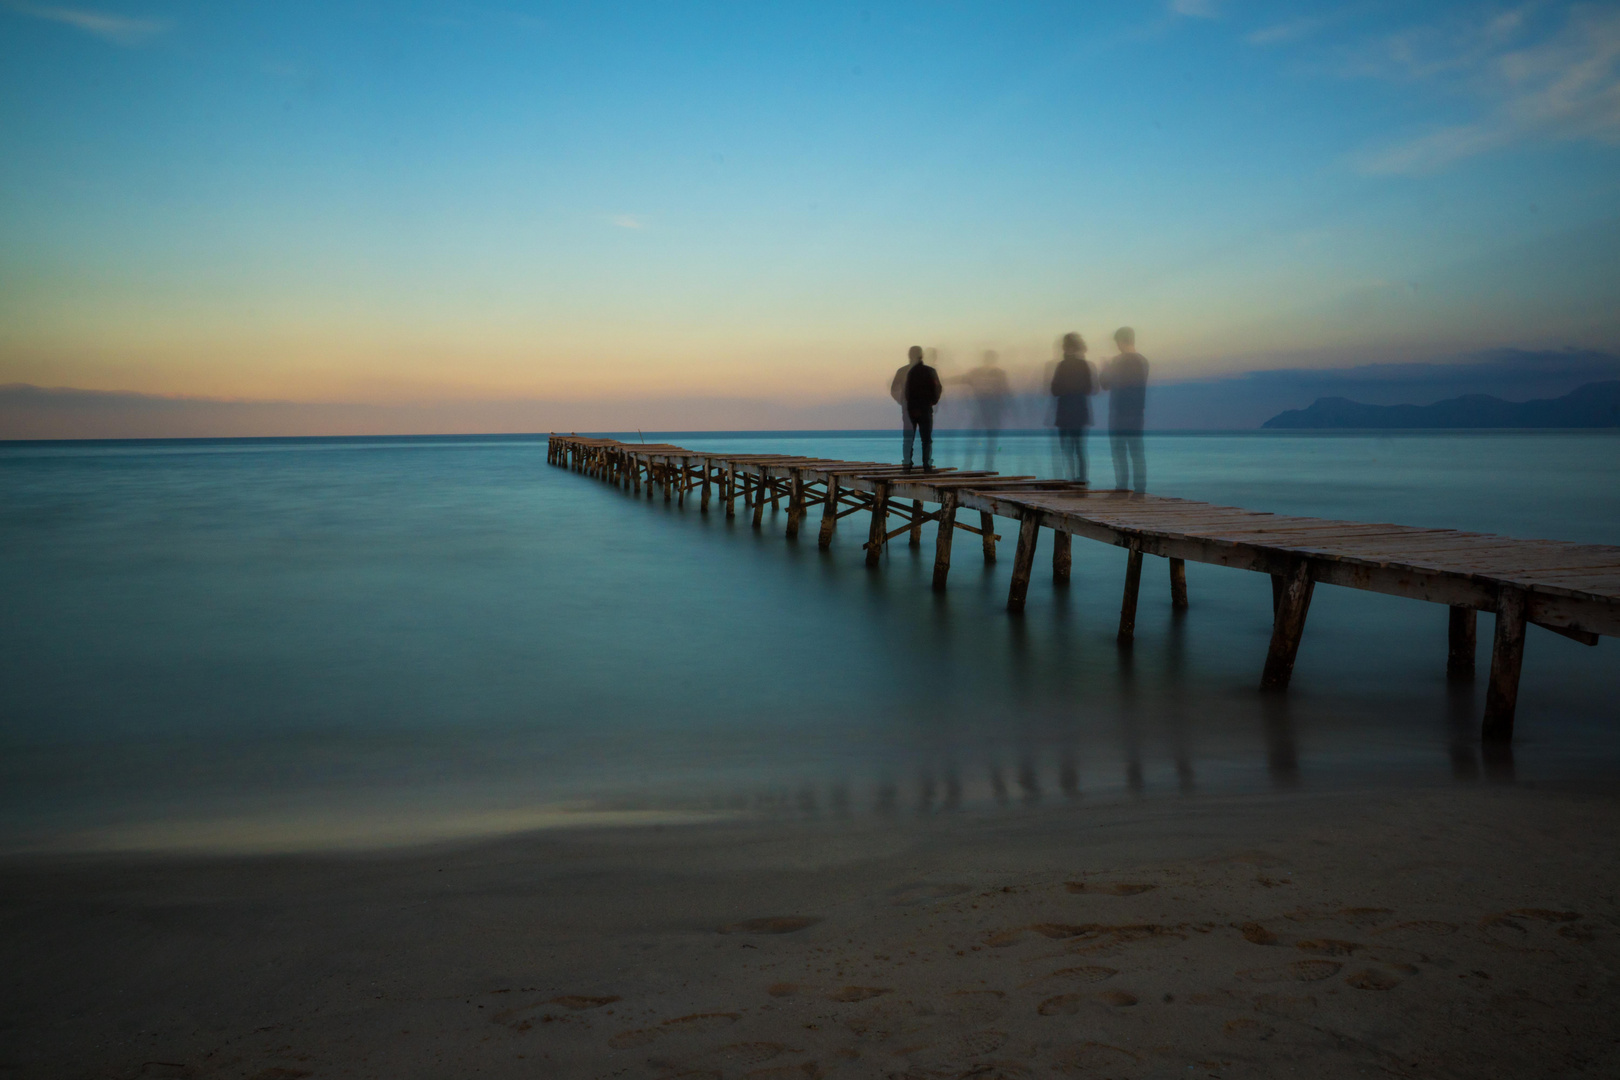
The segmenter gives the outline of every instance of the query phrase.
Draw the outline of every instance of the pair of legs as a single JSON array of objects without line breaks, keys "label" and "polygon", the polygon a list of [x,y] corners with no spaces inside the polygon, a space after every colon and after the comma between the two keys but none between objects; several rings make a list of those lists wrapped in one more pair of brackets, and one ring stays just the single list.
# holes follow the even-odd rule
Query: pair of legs
[{"label": "pair of legs", "polygon": [[1132,490],[1137,493],[1145,493],[1146,484],[1145,453],[1141,430],[1129,431],[1111,431],[1111,447],[1116,488]]},{"label": "pair of legs", "polygon": [[1085,428],[1059,428],[1059,444],[1064,470],[1071,479],[1081,482],[1087,482],[1087,467],[1085,447]]},{"label": "pair of legs", "polygon": [[914,420],[907,409],[902,406],[903,434],[903,465],[909,469],[913,464],[913,450],[915,437],[920,431],[922,440],[923,468],[932,469],[932,430],[933,418],[932,409],[922,413],[920,419]]}]

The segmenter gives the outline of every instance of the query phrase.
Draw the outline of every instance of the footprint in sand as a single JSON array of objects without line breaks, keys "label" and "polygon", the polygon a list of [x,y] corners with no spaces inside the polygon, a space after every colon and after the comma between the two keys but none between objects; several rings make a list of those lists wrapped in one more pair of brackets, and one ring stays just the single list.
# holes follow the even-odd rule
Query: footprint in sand
[{"label": "footprint in sand", "polygon": [[1456,924],[1435,920],[1413,920],[1399,923],[1374,931],[1376,936],[1396,941],[1450,935],[1456,933],[1459,928]]},{"label": "footprint in sand", "polygon": [[1149,883],[1115,882],[1083,882],[1072,881],[1064,883],[1069,893],[1095,895],[1122,896],[1137,895],[1156,888],[1157,884]]},{"label": "footprint in sand", "polygon": [[1239,928],[1245,940],[1254,944],[1266,946],[1279,944],[1279,937],[1259,923],[1243,923]]},{"label": "footprint in sand", "polygon": [[911,883],[892,890],[889,895],[891,903],[899,906],[928,903],[960,895],[971,891],[971,886],[962,884]]},{"label": "footprint in sand", "polygon": [[[1005,993],[995,990],[961,990],[948,994],[938,1008],[931,1011],[940,1015],[969,1024],[994,1022],[1006,1012]],[[925,1008],[918,1011],[926,1014],[929,1010]]]},{"label": "footprint in sand", "polygon": [[1286,964],[1240,971],[1236,973],[1239,978],[1254,982],[1317,981],[1331,977],[1344,967],[1341,963],[1327,960],[1301,960]]},{"label": "footprint in sand", "polygon": [[1358,943],[1333,939],[1323,939],[1302,940],[1295,942],[1295,948],[1315,955],[1326,956],[1347,956],[1364,946]]},{"label": "footprint in sand", "polygon": [[1096,965],[1085,965],[1059,969],[1024,984],[1031,985],[1050,981],[1087,982],[1100,982],[1120,973],[1117,969]]},{"label": "footprint in sand", "polygon": [[1108,1072],[1140,1063],[1141,1059],[1137,1054],[1123,1048],[1091,1041],[1055,1046],[1051,1053],[1052,1066],[1060,1073],[1071,1074],[1093,1075],[1100,1072]]},{"label": "footprint in sand", "polygon": [[769,996],[780,998],[792,997],[801,992],[804,988],[797,984],[791,983],[776,983],[768,987],[766,991]]},{"label": "footprint in sand", "polygon": [[975,1057],[993,1053],[1006,1044],[1008,1037],[1007,1033],[991,1030],[985,1030],[964,1035],[955,1043],[959,1053],[964,1056]]},{"label": "footprint in sand", "polygon": [[1230,1038],[1247,1041],[1266,1041],[1276,1034],[1276,1028],[1249,1018],[1238,1018],[1228,1021],[1224,1026],[1224,1034]]},{"label": "footprint in sand", "polygon": [[1390,972],[1376,969],[1365,969],[1354,972],[1347,976],[1345,981],[1351,986],[1358,989],[1376,991],[1387,991],[1398,985],[1402,980]]},{"label": "footprint in sand", "polygon": [[1129,1007],[1138,1004],[1138,998],[1129,992],[1118,990],[1110,990],[1099,994],[1093,999],[1088,995],[1080,993],[1070,993],[1053,996],[1041,1002],[1036,1009],[1038,1014],[1044,1016],[1076,1015],[1087,1001],[1096,1000],[1113,1007]]},{"label": "footprint in sand", "polygon": [[800,931],[821,921],[820,917],[798,916],[777,916],[752,919],[726,925],[719,929],[720,934],[786,934]]},{"label": "footprint in sand", "polygon": [[620,1001],[620,997],[615,995],[601,996],[575,995],[563,995],[549,999],[548,1003],[558,1005],[573,1010],[580,1011],[594,1009]]},{"label": "footprint in sand", "polygon": [[703,1056],[703,1061],[731,1067],[745,1067],[759,1065],[771,1060],[790,1050],[785,1044],[767,1041],[734,1043],[723,1046]]},{"label": "footprint in sand", "polygon": [[858,1002],[890,993],[892,988],[885,988],[858,986],[847,986],[828,994],[829,999],[834,1001],[847,1003]]}]

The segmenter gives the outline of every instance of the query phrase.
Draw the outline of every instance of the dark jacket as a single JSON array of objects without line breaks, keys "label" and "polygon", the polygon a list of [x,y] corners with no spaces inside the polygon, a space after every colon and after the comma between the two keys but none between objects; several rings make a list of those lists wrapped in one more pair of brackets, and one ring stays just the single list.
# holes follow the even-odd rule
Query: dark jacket
[{"label": "dark jacket", "polygon": [[1136,433],[1143,431],[1145,407],[1145,391],[1148,378],[1148,363],[1142,355],[1133,351],[1116,356],[1101,371],[1101,387],[1110,392],[1109,414],[1111,432]]},{"label": "dark jacket", "polygon": [[1071,356],[1062,360],[1055,369],[1050,391],[1057,399],[1055,425],[1062,430],[1078,430],[1090,425],[1092,419],[1089,398],[1095,391],[1091,365],[1083,357]]},{"label": "dark jacket", "polygon": [[939,401],[942,395],[942,385],[936,370],[925,363],[918,363],[912,367],[906,380],[905,395],[907,411],[914,421],[931,414],[933,408]]}]

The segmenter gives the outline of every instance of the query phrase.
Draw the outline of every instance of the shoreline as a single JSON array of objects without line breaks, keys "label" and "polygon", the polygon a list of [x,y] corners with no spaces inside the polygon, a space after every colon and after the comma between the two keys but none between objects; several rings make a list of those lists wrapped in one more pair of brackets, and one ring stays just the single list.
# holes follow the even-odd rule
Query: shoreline
[{"label": "shoreline", "polygon": [[386,852],[243,857],[39,856],[3,859],[7,1034],[0,1076],[431,1076],[472,1072],[519,1076],[1260,1076],[1305,1067],[1317,1075],[1610,1075],[1620,1068],[1620,1021],[1606,1007],[1620,962],[1620,799],[1587,791],[1517,786],[1199,796],[890,821],[729,823],[555,831]]}]

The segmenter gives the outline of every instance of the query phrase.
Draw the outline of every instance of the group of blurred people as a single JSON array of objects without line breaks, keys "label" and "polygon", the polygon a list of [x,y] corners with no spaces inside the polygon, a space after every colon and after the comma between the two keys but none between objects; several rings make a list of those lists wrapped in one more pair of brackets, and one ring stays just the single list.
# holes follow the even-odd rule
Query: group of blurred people
[{"label": "group of blurred people", "polygon": [[[1081,334],[1070,332],[1061,338],[1060,356],[1043,391],[1056,401],[1052,424],[1056,428],[1059,458],[1069,479],[1089,484],[1086,444],[1087,429],[1093,424],[1092,397],[1101,390],[1108,393],[1108,421],[1115,487],[1143,494],[1146,488],[1146,467],[1143,437],[1148,361],[1136,350],[1135,331],[1123,326],[1113,334],[1118,353],[1097,370],[1087,358],[1087,345]],[[934,470],[932,450],[934,415],[947,383],[961,383],[967,390],[975,428],[984,433],[984,469],[993,470],[997,438],[1012,395],[1008,379],[994,350],[983,353],[979,366],[960,376],[942,380],[932,357],[921,346],[911,346],[907,363],[895,373],[890,390],[902,413],[904,469],[913,469],[918,436],[922,444],[922,470]]]}]

